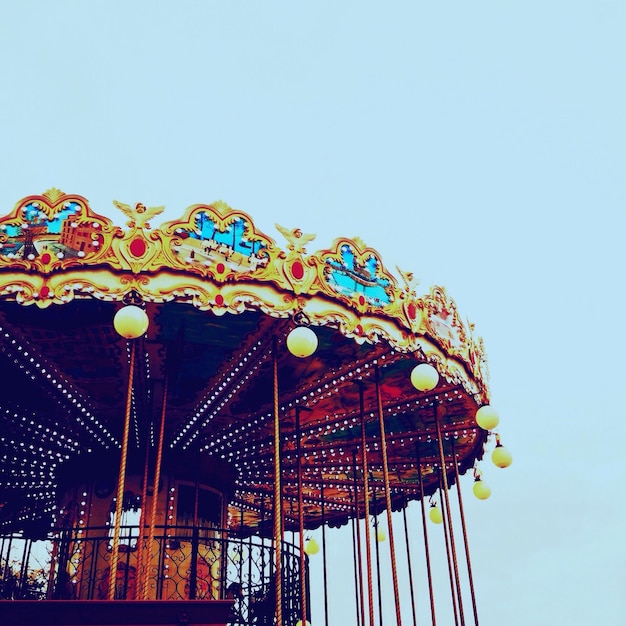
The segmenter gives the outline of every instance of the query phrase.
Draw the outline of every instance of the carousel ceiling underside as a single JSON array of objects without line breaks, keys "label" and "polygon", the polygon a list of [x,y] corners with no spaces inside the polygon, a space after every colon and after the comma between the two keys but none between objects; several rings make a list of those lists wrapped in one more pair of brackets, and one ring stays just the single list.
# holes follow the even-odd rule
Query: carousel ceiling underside
[{"label": "carousel ceiling underside", "polygon": [[[249,216],[220,205],[196,205],[180,220],[151,231],[141,208],[124,230],[92,212],[83,198],[51,192],[23,200],[0,224],[0,372],[0,526],[18,529],[53,512],[58,478],[64,467],[119,453],[129,375],[129,343],[116,334],[111,320],[127,297],[143,302],[151,324],[136,346],[130,448],[139,457],[156,446],[160,418],[165,406],[164,458],[193,461],[200,453],[229,461],[236,477],[230,508],[230,523],[253,531],[269,520],[273,489],[274,358],[277,364],[278,400],[282,440],[282,474],[286,528],[298,527],[297,473],[301,470],[305,524],[313,528],[322,522],[322,484],[325,521],[339,525],[354,515],[353,489],[363,492],[363,434],[365,438],[371,503],[382,509],[383,485],[379,409],[383,412],[393,507],[419,497],[418,459],[426,494],[438,486],[439,449],[436,441],[435,410],[438,405],[447,459],[457,454],[463,472],[482,456],[486,433],[474,424],[476,407],[487,402],[483,345],[460,320],[453,302],[440,287],[418,298],[407,274],[401,287],[385,269],[376,253],[359,241],[337,240],[333,248],[309,256],[302,245],[312,238],[290,230],[286,251],[255,229]],[[302,314],[315,330],[320,345],[311,358],[297,358],[288,352],[284,339]],[[432,392],[419,392],[410,384],[411,369],[421,361],[429,361],[440,371],[440,382]],[[87,239],[99,245],[74,255],[62,228],[50,224],[71,219],[75,232],[99,224]]]}]

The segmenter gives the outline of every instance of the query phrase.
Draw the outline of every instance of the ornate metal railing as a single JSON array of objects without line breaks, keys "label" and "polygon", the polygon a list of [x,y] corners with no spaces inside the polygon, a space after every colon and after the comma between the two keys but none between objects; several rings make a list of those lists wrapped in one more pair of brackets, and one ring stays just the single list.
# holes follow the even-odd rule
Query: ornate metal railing
[{"label": "ornate metal railing", "polygon": [[[241,538],[230,536],[223,529],[186,526],[169,526],[165,529],[158,528],[149,551],[146,537],[139,537],[139,527],[122,527],[114,596],[120,599],[161,599],[165,600],[192,599],[234,599],[230,625],[272,624],[275,607],[274,548],[271,540],[254,537]],[[59,531],[37,541],[17,535],[0,537],[0,599],[108,599],[112,540],[109,527],[86,527]],[[300,617],[300,564],[298,547],[285,541],[282,546],[283,594],[283,613],[287,623],[295,623]]]}]

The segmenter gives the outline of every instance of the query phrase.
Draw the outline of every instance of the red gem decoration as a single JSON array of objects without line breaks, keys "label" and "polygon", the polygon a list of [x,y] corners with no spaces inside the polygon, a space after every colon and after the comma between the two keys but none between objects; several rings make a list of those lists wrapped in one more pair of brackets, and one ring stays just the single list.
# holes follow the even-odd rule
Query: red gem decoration
[{"label": "red gem decoration", "polygon": [[40,290],[40,297],[43,298],[47,298],[49,295],[50,290],[48,286],[44,285]]},{"label": "red gem decoration", "polygon": [[358,301],[359,305],[363,306],[365,303],[365,299],[363,295],[360,295],[358,299]]},{"label": "red gem decoration", "polygon": [[219,274],[223,274],[225,271],[225,265],[221,262],[216,265],[216,272]]},{"label": "red gem decoration", "polygon": [[43,253],[41,256],[41,261],[43,264],[47,264],[50,262],[51,258],[50,254],[48,253]]},{"label": "red gem decoration", "polygon": [[297,280],[301,280],[304,276],[304,267],[300,261],[294,261],[291,266],[291,272],[293,277]]},{"label": "red gem decoration", "polygon": [[140,238],[136,238],[131,241],[129,248],[130,252],[135,258],[141,257],[145,254],[146,250],[146,244],[144,240]]},{"label": "red gem decoration", "polygon": [[216,305],[221,306],[224,304],[224,298],[221,294],[217,294],[215,298],[215,303]]},{"label": "red gem decoration", "polygon": [[355,334],[360,336],[361,335],[363,334],[363,328],[360,324],[355,327]]},{"label": "red gem decoration", "polygon": [[415,303],[412,302],[408,304],[407,311],[408,316],[411,320],[415,320],[417,313],[417,309]]}]

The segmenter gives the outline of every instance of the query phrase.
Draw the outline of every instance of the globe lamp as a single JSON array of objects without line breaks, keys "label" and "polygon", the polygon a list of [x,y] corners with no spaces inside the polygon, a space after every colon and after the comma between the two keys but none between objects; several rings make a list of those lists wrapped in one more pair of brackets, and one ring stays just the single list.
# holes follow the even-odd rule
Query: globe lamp
[{"label": "globe lamp", "polygon": [[413,368],[411,375],[411,382],[416,389],[420,391],[429,391],[433,389],[438,385],[439,375],[437,371],[432,365],[425,363],[421,363]]},{"label": "globe lamp", "polygon": [[309,328],[305,326],[300,326],[295,328],[288,334],[286,342],[289,352],[295,356],[300,358],[304,358],[313,354],[317,348],[318,344],[318,339],[315,333]]},{"label": "globe lamp", "polygon": [[432,505],[429,511],[429,516],[431,521],[436,524],[441,524],[443,521],[443,517],[440,508],[435,505]]},{"label": "globe lamp", "polygon": [[512,456],[506,448],[500,444],[498,444],[492,453],[492,460],[495,465],[500,468],[505,468],[511,465],[512,461]]},{"label": "globe lamp", "polygon": [[478,499],[483,500],[487,499],[491,495],[491,491],[490,487],[479,478],[477,478],[473,485],[473,490],[474,496]]},{"label": "globe lamp", "polygon": [[499,422],[499,416],[496,410],[489,405],[484,405],[478,409],[475,416],[476,424],[483,429],[489,431],[495,429]]},{"label": "globe lamp", "polygon": [[[302,626],[302,620],[298,620],[295,625],[296,626]],[[311,626],[310,622],[307,619],[305,622],[305,626]]]},{"label": "globe lamp", "polygon": [[133,305],[129,305],[118,310],[114,317],[113,323],[114,327],[118,334],[127,339],[134,339],[143,335],[147,330],[149,324],[149,320],[145,311],[140,307]]},{"label": "globe lamp", "polygon": [[310,556],[314,555],[318,553],[320,549],[319,545],[315,539],[311,538],[305,543],[304,550],[306,554]]},{"label": "globe lamp", "polygon": [[377,531],[377,541],[380,542],[384,542],[386,539],[386,534],[383,530],[379,528]]}]

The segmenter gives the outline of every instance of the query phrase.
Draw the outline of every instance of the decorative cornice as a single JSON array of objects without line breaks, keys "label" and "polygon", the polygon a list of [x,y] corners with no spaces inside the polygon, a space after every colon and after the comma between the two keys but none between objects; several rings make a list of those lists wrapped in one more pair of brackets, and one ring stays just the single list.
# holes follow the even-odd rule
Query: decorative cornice
[{"label": "decorative cornice", "polygon": [[286,318],[303,312],[314,326],[333,326],[359,343],[384,341],[399,352],[422,352],[448,380],[462,384],[467,391],[486,400],[488,395],[486,362],[481,338],[474,338],[472,327],[461,320],[454,302],[442,287],[432,287],[426,295],[417,296],[413,274],[399,270],[402,285],[385,267],[378,253],[358,239],[337,238],[331,248],[308,254],[305,247],[315,236],[276,225],[287,242],[285,251],[269,236],[258,230],[250,216],[221,202],[191,205],[181,218],[151,229],[148,219],[163,209],[114,203],[130,218],[125,229],[93,211],[84,197],[51,189],[40,195],[29,196],[18,202],[11,213],[0,219],[0,298],[43,308],[82,297],[121,302],[130,293],[150,302],[183,301],[218,315],[254,309],[273,317]]}]

